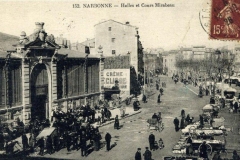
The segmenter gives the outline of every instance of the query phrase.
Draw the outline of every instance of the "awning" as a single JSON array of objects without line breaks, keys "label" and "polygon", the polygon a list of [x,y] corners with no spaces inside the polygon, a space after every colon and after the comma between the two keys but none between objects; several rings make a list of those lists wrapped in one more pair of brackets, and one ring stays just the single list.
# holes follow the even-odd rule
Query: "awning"
[{"label": "awning", "polygon": [[57,128],[53,127],[48,127],[50,128],[44,128],[41,132],[36,138],[37,140],[41,138],[42,137],[46,138],[47,136],[52,134],[55,130]]},{"label": "awning", "polygon": [[229,84],[221,83],[216,83],[216,88],[223,90],[225,90],[229,88],[230,88]]},{"label": "awning", "polygon": [[203,109],[203,110],[212,109],[213,109],[213,106],[210,104],[208,104],[204,106]]},{"label": "awning", "polygon": [[231,87],[227,89],[226,88],[225,92],[237,92],[237,90]]},{"label": "awning", "polygon": [[120,94],[120,90],[118,89],[104,88],[104,92],[107,94]]}]

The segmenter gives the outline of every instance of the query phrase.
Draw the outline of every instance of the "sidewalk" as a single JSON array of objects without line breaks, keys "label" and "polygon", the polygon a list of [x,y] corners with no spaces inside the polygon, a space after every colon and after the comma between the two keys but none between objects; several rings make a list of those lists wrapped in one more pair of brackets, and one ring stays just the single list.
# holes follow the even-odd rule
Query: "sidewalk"
[{"label": "sidewalk", "polygon": [[[109,124],[114,123],[114,119],[116,116],[117,114],[119,118],[120,121],[122,119],[121,114],[121,108],[116,108],[112,110],[110,110],[111,114],[111,118],[110,118],[111,120],[104,123],[100,125],[98,125],[96,121],[93,125],[94,126],[96,126],[101,127]],[[132,116],[136,114],[141,113],[141,110],[135,111],[134,111],[133,107],[125,107],[125,114],[124,118],[126,118]],[[95,117],[101,116],[101,113],[97,113],[96,112]]]}]

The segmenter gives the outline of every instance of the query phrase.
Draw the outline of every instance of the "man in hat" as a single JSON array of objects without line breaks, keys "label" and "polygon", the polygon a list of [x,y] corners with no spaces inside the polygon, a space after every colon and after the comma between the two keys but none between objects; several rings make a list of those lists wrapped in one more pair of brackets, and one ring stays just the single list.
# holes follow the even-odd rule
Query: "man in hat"
[{"label": "man in hat", "polygon": [[136,153],[135,154],[135,160],[142,160],[141,153],[141,148],[138,148]]},{"label": "man in hat", "polygon": [[151,131],[151,134],[149,136],[149,140],[150,150],[155,150],[154,147],[155,137]]},{"label": "man in hat", "polygon": [[143,153],[144,159],[145,160],[152,160],[152,157],[151,159],[152,155],[151,150],[150,152],[147,146],[146,149],[146,150],[144,154]]}]

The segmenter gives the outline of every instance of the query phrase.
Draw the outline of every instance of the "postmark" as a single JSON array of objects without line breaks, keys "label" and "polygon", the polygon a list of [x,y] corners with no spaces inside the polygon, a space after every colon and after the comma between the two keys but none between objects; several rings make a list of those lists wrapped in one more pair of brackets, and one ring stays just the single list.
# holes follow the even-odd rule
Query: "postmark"
[{"label": "postmark", "polygon": [[210,39],[230,40],[235,40],[239,41],[240,39],[240,0],[211,0],[210,21],[210,26],[209,31]]}]

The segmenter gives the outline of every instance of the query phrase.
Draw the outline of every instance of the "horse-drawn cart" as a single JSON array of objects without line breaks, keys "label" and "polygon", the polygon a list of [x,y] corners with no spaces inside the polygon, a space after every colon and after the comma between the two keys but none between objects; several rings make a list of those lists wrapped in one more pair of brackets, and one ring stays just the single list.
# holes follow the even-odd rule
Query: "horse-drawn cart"
[{"label": "horse-drawn cart", "polygon": [[150,130],[155,130],[160,132],[163,128],[163,124],[161,119],[159,120],[154,118],[152,119],[148,119],[147,121],[149,129]]}]

